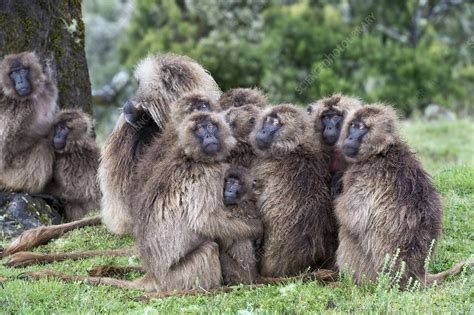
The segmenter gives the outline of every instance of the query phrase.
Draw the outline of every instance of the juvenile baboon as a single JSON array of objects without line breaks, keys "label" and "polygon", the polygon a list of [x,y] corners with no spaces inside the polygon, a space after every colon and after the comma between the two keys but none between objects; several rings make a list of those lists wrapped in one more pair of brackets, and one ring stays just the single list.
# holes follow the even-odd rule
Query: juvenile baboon
[{"label": "juvenile baboon", "polygon": [[418,160],[407,145],[399,138],[396,113],[391,107],[375,104],[366,106],[349,115],[342,130],[339,144],[349,164],[343,176],[344,191],[336,200],[336,213],[340,226],[339,237],[340,243],[337,253],[337,264],[340,269],[349,271],[358,283],[365,278],[373,282],[384,265],[385,255],[394,255],[399,250],[398,263],[403,260],[406,264],[406,271],[402,278],[402,285],[406,284],[409,277],[427,284],[435,280],[442,281],[446,276],[461,271],[461,264],[447,272],[435,275],[428,274],[423,266],[429,252],[430,244],[440,236],[442,225],[442,207],[440,198],[429,177]]},{"label": "juvenile baboon", "polygon": [[36,54],[32,52],[24,52],[19,54],[7,55],[0,63],[0,189],[20,191],[31,193],[41,193],[43,189],[52,176],[54,153],[51,143],[50,136],[55,114],[58,108],[56,103],[57,99],[57,89],[54,82],[44,71]]},{"label": "juvenile baboon", "polygon": [[234,136],[238,142],[229,155],[227,162],[231,164],[238,165],[248,168],[250,168],[252,163],[256,156],[255,151],[250,142],[249,136],[255,125],[256,120],[261,110],[260,108],[254,105],[246,105],[239,107],[233,107],[228,109],[225,113],[225,117],[231,128]]},{"label": "juvenile baboon", "polygon": [[56,154],[53,172],[53,178],[50,184],[46,188],[46,192],[58,198],[64,202],[65,217],[67,221],[74,221],[82,218],[91,210],[98,209],[100,201],[100,191],[97,180],[97,174],[100,155],[100,151],[96,143],[91,119],[83,112],[79,110],[69,109],[58,113],[55,121],[53,143]]},{"label": "juvenile baboon", "polygon": [[331,177],[330,189],[333,198],[339,194],[342,190],[342,177],[346,164],[342,154],[335,144],[337,143],[344,120],[350,113],[362,107],[361,101],[357,99],[339,94],[337,94],[320,100],[307,106],[307,110],[314,127],[314,130],[317,141],[320,141],[323,149],[327,154],[329,161]]},{"label": "juvenile baboon", "polygon": [[[243,283],[248,284],[256,282],[258,278],[257,261],[254,243],[254,239],[235,240],[233,239],[218,239],[220,258],[224,285],[233,285]],[[225,173],[224,182],[224,190],[223,194],[225,209],[233,215],[245,219],[260,219],[256,207],[256,202],[254,194],[254,179],[250,174],[248,170],[239,166],[229,166]]]},{"label": "juvenile baboon", "polygon": [[215,101],[220,97],[220,91],[214,80],[204,68],[193,60],[186,57],[169,54],[150,56],[141,61],[136,68],[135,75],[139,83],[137,92],[133,101],[127,103],[114,131],[106,142],[99,170],[99,179],[103,196],[102,200],[101,215],[109,231],[118,234],[131,232],[134,221],[127,206],[135,184],[134,177],[137,162],[152,139],[161,135],[169,119],[170,105],[187,92],[195,90],[203,91]]},{"label": "juvenile baboon", "polygon": [[259,89],[255,88],[235,88],[237,89],[232,89],[222,94],[219,100],[220,106],[225,110],[234,107],[240,107],[246,105],[253,105],[261,109],[263,109],[267,104],[267,98]]},{"label": "juvenile baboon", "polygon": [[260,271],[263,276],[288,276],[302,272],[309,268],[318,268],[332,265],[337,245],[337,232],[336,221],[331,209],[331,200],[328,187],[329,169],[318,142],[313,139],[308,118],[303,111],[289,104],[283,104],[266,109],[260,116],[250,138],[258,156],[251,171],[256,176],[258,197],[257,205],[264,224],[263,254],[260,264]]}]

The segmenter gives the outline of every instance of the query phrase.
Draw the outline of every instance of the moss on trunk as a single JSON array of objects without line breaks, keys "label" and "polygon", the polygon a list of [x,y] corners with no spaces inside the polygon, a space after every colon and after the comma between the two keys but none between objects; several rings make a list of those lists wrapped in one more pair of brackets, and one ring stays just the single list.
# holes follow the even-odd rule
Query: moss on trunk
[{"label": "moss on trunk", "polygon": [[52,58],[52,65],[57,78],[59,93],[59,104],[61,108],[70,107],[78,107],[91,113],[91,88],[89,79],[84,47],[84,24],[82,20],[81,1],[65,0],[58,1],[54,0],[39,0],[35,1],[25,0],[0,0],[0,56],[34,49],[43,58]]}]

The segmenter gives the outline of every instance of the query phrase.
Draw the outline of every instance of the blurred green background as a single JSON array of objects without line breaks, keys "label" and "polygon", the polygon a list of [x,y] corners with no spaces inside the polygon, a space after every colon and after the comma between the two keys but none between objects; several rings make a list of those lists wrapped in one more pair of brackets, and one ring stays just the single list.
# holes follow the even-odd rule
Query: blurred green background
[{"label": "blurred green background", "polygon": [[[84,0],[83,7],[86,30],[86,50],[93,89],[97,91],[110,82],[121,69],[131,74],[136,63],[149,53],[172,52],[188,55],[204,65],[212,74],[223,90],[235,87],[261,87],[273,103],[290,102],[303,105],[334,92],[340,92],[358,96],[367,102],[382,101],[393,105],[405,116],[417,116],[430,104],[437,104],[460,115],[473,114],[474,80],[473,52],[474,48],[474,1],[440,0],[375,1],[349,0],[326,1],[322,0],[224,0]],[[117,108],[95,106],[95,114],[99,121],[99,138],[111,128],[118,112]],[[132,84],[116,100],[116,106],[132,95],[134,90]]]}]

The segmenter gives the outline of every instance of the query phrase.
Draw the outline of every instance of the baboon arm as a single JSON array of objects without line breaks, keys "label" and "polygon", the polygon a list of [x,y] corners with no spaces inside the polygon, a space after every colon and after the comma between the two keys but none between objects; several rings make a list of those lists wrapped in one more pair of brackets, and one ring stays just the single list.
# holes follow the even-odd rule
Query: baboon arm
[{"label": "baboon arm", "polygon": [[6,256],[20,251],[24,251],[46,243],[52,239],[72,230],[81,228],[87,226],[97,225],[101,224],[101,216],[95,216],[63,224],[35,228],[25,231],[18,237],[4,250],[0,253],[0,257]]},{"label": "baboon arm", "polygon": [[197,232],[213,238],[219,237],[220,238],[227,238],[237,240],[260,237],[263,231],[263,225],[260,219],[244,219],[234,216],[223,211],[218,211],[210,212],[203,211],[203,213],[208,213],[208,215],[201,216],[194,225]]},{"label": "baboon arm", "polygon": [[67,260],[75,260],[92,257],[99,256],[131,256],[137,253],[136,248],[130,247],[132,248],[111,249],[105,250],[94,250],[77,252],[65,253],[49,253],[27,252],[19,252],[12,255],[5,265],[12,267],[24,267],[36,264],[43,263],[49,263]]}]

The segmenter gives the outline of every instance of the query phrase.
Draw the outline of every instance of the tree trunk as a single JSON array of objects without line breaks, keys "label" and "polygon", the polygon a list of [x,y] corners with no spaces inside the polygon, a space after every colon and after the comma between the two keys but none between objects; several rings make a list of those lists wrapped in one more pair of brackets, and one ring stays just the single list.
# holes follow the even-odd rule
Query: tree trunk
[{"label": "tree trunk", "polygon": [[18,53],[24,51],[36,51],[43,60],[50,59],[52,68],[57,81],[59,93],[59,104],[60,108],[73,107],[81,108],[85,111],[91,113],[91,90],[84,48],[84,24],[81,17],[81,0],[39,0],[35,1],[27,0],[0,0],[0,56],[12,53]]}]

